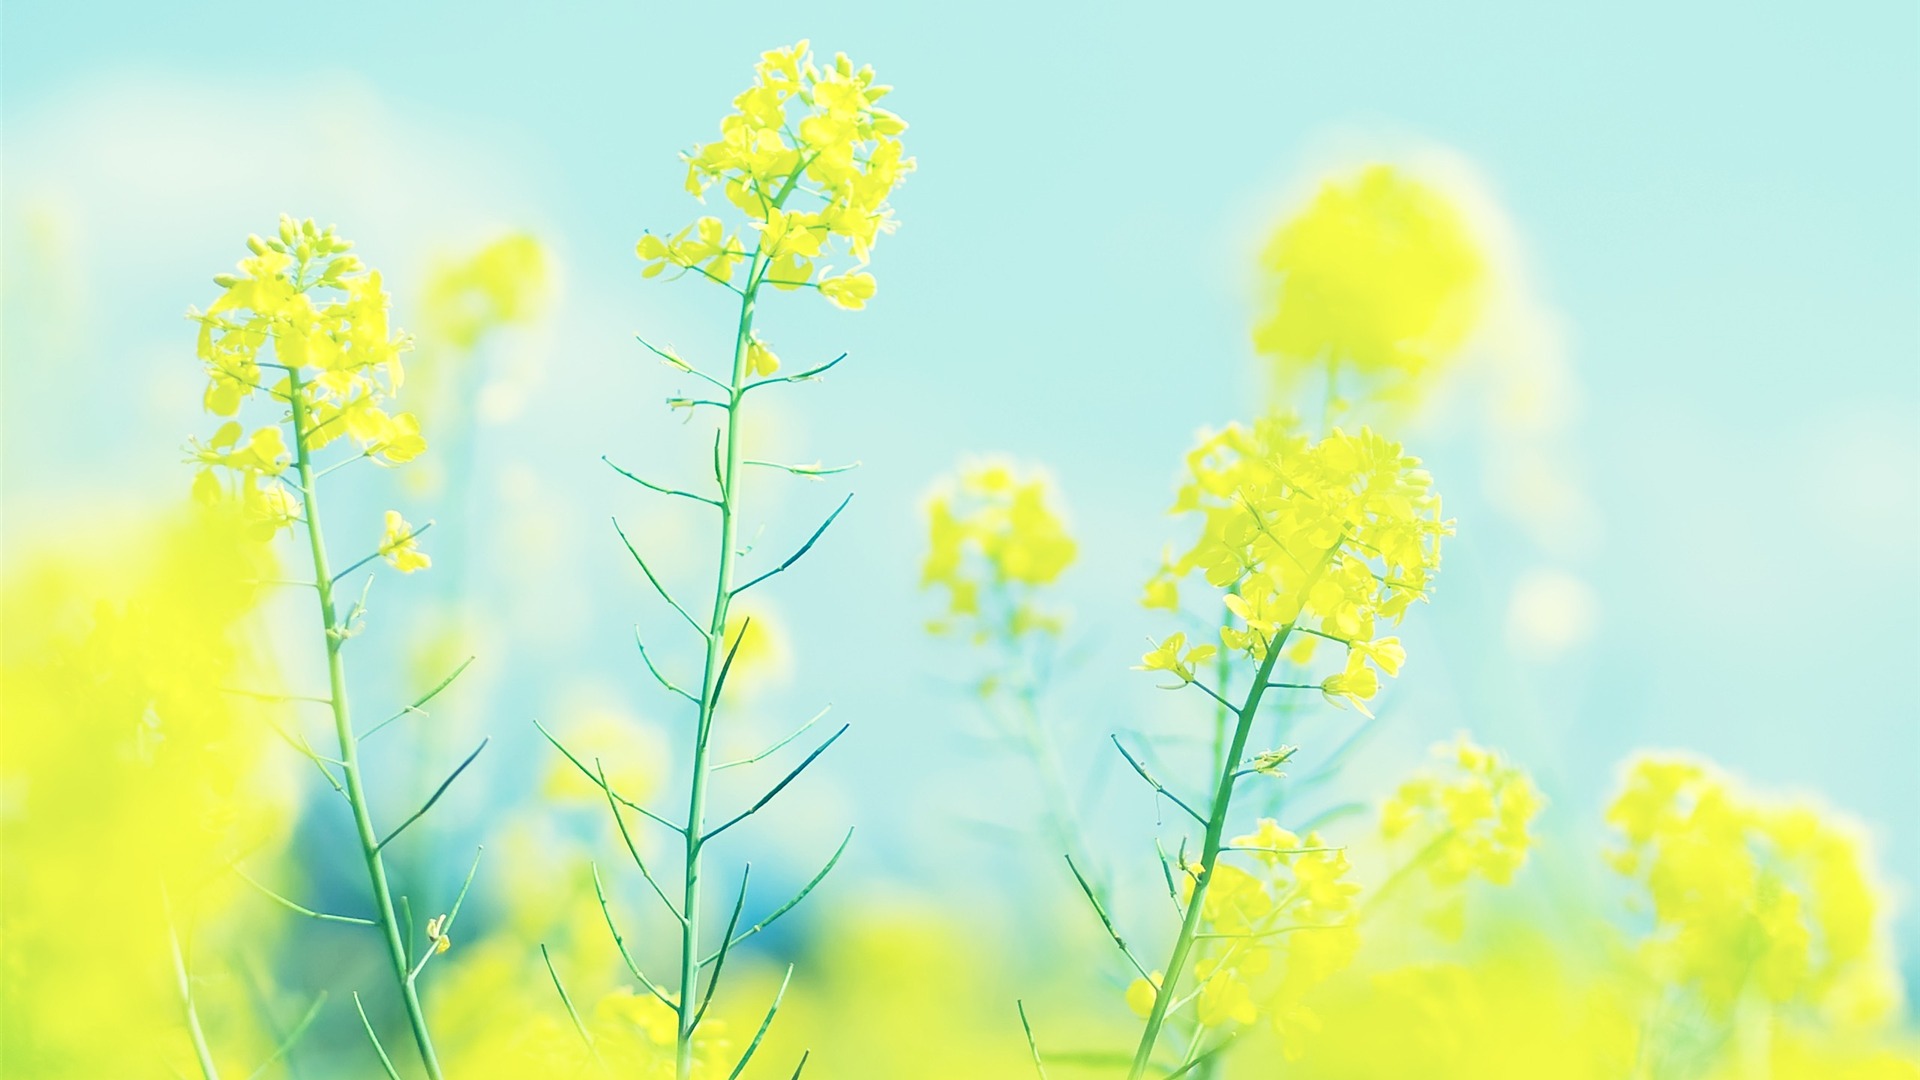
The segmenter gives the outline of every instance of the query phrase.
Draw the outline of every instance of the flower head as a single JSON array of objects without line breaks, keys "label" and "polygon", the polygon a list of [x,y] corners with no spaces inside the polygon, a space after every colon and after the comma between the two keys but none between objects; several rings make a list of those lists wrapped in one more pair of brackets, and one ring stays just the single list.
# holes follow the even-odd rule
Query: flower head
[{"label": "flower head", "polygon": [[431,558],[419,549],[416,538],[419,531],[409,524],[398,511],[388,510],[385,515],[385,530],[378,548],[378,553],[403,574],[426,568],[431,565]]},{"label": "flower head", "polygon": [[[268,536],[297,519],[297,498],[280,478],[295,462],[344,438],[358,446],[362,455],[387,466],[402,464],[424,452],[426,444],[414,415],[388,409],[405,380],[401,357],[411,340],[389,326],[389,301],[378,272],[366,269],[334,229],[283,217],[275,238],[248,237],[249,254],[232,273],[215,276],[222,293],[205,312],[189,312],[200,327],[196,349],[209,379],[203,398],[207,412],[226,419],[207,441],[189,440],[188,460],[199,467],[193,486],[195,497],[206,503],[233,496]],[[271,423],[248,432],[237,417],[245,405],[263,397],[277,404]]]},{"label": "flower head", "polygon": [[[1332,702],[1364,708],[1380,689],[1380,675],[1397,676],[1407,656],[1397,637],[1379,635],[1381,624],[1398,623],[1414,601],[1425,599],[1439,565],[1441,539],[1452,532],[1427,473],[1396,444],[1366,429],[1352,435],[1337,429],[1317,442],[1297,432],[1286,419],[1274,418],[1208,435],[1188,456],[1189,479],[1179,490],[1172,512],[1200,518],[1199,536],[1183,554],[1167,560],[1147,586],[1152,606],[1177,606],[1181,579],[1197,574],[1221,593],[1221,645],[1257,664],[1283,635],[1297,643],[1310,634],[1346,647],[1343,669],[1316,682]],[[1305,665],[1314,652],[1297,644],[1288,650],[1290,660]]]},{"label": "flower head", "polygon": [[1453,743],[1436,745],[1432,751],[1439,768],[1421,771],[1403,783],[1382,807],[1381,830],[1387,840],[1407,838],[1420,847],[1429,879],[1439,885],[1455,885],[1476,874],[1496,884],[1507,884],[1526,858],[1532,843],[1530,824],[1546,802],[1525,771],[1504,761],[1497,753],[1478,746],[1463,736]]},{"label": "flower head", "polygon": [[1863,843],[1852,825],[1803,801],[1767,800],[1748,793],[1731,778],[1706,763],[1675,755],[1646,755],[1633,762],[1607,816],[1623,843],[1614,856],[1615,868],[1641,885],[1652,907],[1653,927],[1643,949],[1659,976],[1697,991],[1711,1009],[1726,1012],[1750,989],[1780,1004],[1799,1003],[1848,1021],[1876,1020],[1894,1006],[1896,980],[1884,933],[1884,903],[1875,887]]},{"label": "flower head", "polygon": [[[857,69],[843,53],[821,63],[803,40],[792,47],[766,52],[756,66],[754,83],[733,100],[734,112],[722,119],[719,138],[682,155],[688,166],[687,191],[703,200],[714,187],[745,221],[733,228],[717,216],[704,216],[672,236],[644,235],[635,249],[649,278],[673,266],[746,291],[764,284],[781,289],[815,288],[832,303],[846,309],[861,309],[875,293],[875,279],[863,270],[879,235],[895,227],[887,198],[916,163],[904,154],[898,137],[907,126],[898,116],[877,104],[892,88],[878,83],[870,66]],[[853,264],[837,273],[828,262],[838,254]],[[744,284],[735,284],[743,265],[750,269]]]},{"label": "flower head", "polygon": [[977,642],[996,638],[1008,643],[1057,633],[1062,620],[1039,605],[1037,596],[1072,564],[1078,550],[1057,507],[1050,480],[1039,469],[1025,469],[1004,460],[989,460],[964,466],[956,476],[943,481],[928,500],[929,549],[922,568],[922,587],[946,590],[946,612],[929,626],[936,634],[967,630]]},{"label": "flower head", "polygon": [[1478,319],[1486,275],[1485,258],[1458,209],[1437,190],[1389,166],[1375,165],[1323,184],[1309,205],[1275,232],[1260,260],[1269,278],[1269,307],[1253,332],[1256,349],[1273,359],[1284,380],[1311,366],[1339,365],[1379,389],[1396,391],[1457,350]]}]

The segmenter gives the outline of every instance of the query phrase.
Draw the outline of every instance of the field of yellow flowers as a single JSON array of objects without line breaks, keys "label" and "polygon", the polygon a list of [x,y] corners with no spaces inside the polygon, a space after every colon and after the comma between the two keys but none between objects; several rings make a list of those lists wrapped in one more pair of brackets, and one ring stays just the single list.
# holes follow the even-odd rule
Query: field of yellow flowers
[{"label": "field of yellow flowers", "polygon": [[[75,460],[142,453],[138,498],[42,494],[9,441],[0,680],[0,1077],[67,1078],[1150,1078],[1920,1078],[1920,1038],[1902,972],[1913,973],[1903,821],[1779,769],[1747,776],[1744,742],[1784,724],[1820,742],[1822,719],[1795,709],[1682,740],[1572,706],[1586,679],[1649,687],[1697,657],[1574,668],[1600,627],[1691,617],[1615,606],[1590,580],[1597,518],[1570,432],[1571,369],[1528,296],[1517,229],[1458,155],[1343,153],[1278,185],[1274,214],[1240,214],[1244,259],[1192,275],[1194,240],[1154,227],[1154,201],[1207,197],[1140,181],[1107,238],[1030,236],[994,259],[1067,279],[1093,261],[1239,291],[1241,316],[1122,356],[1075,327],[1128,319],[1124,306],[1036,308],[991,276],[933,299],[913,287],[914,192],[951,164],[976,188],[983,244],[1006,183],[919,147],[918,102],[938,116],[964,83],[893,87],[885,59],[794,39],[658,89],[720,114],[633,154],[645,193],[604,228],[621,259],[581,259],[535,228],[492,230],[424,260],[297,205],[311,182],[266,183],[290,211],[165,253],[200,285],[158,303],[156,360],[108,360],[74,381],[131,380],[190,429],[163,446],[62,415],[30,373],[56,319],[57,210],[26,215],[39,263],[8,255],[7,426],[71,425]],[[1781,639],[1757,672],[1817,684],[1913,673],[1805,670],[1792,637],[1849,635],[1820,592],[1884,588],[1866,557],[1766,610]],[[977,419],[966,366],[903,375],[951,335],[1058,370],[1007,379]],[[1002,170],[1073,170],[1085,185],[1133,184],[1134,158],[1208,149],[1141,143],[1022,161],[1010,134]],[[1913,695],[1897,691],[1889,742],[1847,757],[1867,790],[1915,780]],[[1160,454],[1146,473],[1057,467],[1019,427],[1037,415],[1099,462]],[[294,124],[214,141],[285,170],[307,168]],[[1633,522],[1675,560],[1712,560],[1718,536],[1674,522]],[[1198,432],[1177,417],[1196,370],[1235,379]],[[588,265],[630,309],[590,314],[565,300]],[[1641,735],[1605,758],[1574,727],[1604,722]],[[1100,401],[1125,395],[1166,423],[1100,422]],[[1009,124],[1067,126],[1074,110],[1033,103]],[[915,321],[857,329],[898,291]],[[1707,489],[1720,479],[1674,473],[1646,483]]]}]

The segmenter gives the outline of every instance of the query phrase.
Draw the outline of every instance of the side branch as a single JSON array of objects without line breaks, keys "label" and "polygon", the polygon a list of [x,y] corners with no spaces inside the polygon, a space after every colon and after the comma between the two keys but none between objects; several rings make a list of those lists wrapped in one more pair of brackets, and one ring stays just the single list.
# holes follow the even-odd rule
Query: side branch
[{"label": "side branch", "polygon": [[1151,983],[1151,978],[1147,970],[1133,954],[1118,931],[1092,887],[1069,855],[1065,859],[1074,877],[1109,936],[1129,962],[1142,978],[1147,978]]},{"label": "side branch", "polygon": [[788,745],[811,728],[830,711],[832,705],[828,705],[794,731],[755,755],[720,763],[713,766],[712,771],[716,772],[730,768],[757,763]]},{"label": "side branch", "polygon": [[680,826],[614,791],[543,726],[536,719],[533,724],[551,744],[590,781],[603,789],[608,796],[652,821],[678,834],[684,834],[686,830]]},{"label": "side branch", "polygon": [[641,639],[638,626],[635,626],[635,643],[643,662],[656,681],[665,689],[680,696],[697,705],[701,702],[697,696],[675,684],[664,675],[652,661]]},{"label": "side branch", "polygon": [[850,728],[848,724],[843,726],[812,752],[806,758],[756,802],[753,806],[704,834],[698,840],[702,846],[728,829],[756,813],[765,806],[792,782]]},{"label": "side branch", "polygon": [[743,910],[751,868],[751,862],[743,865],[743,871],[737,898],[722,938],[722,943],[715,956],[713,968],[692,1025],[697,1027],[707,1011],[722,975],[725,961],[735,939],[735,933]]},{"label": "side branch", "polygon": [[490,741],[490,736],[485,738],[452,772],[429,797],[423,805],[375,845],[376,852],[382,849],[395,839],[407,828],[426,814],[445,793],[453,783],[477,758]]},{"label": "side branch", "polygon": [[607,926],[619,952],[630,973],[657,999],[669,1009],[677,1009],[675,1002],[643,973],[624,944],[624,939],[613,920],[607,898],[596,866],[590,865],[596,896]]},{"label": "side branch", "polygon": [[849,504],[853,496],[850,492],[798,550],[780,565],[731,590],[729,596],[737,596],[759,583],[791,567],[808,552]]},{"label": "side branch", "polygon": [[737,1080],[761,1044],[774,1019],[792,975],[793,967],[790,963],[767,1013],[743,1055],[728,1075],[728,1080]]},{"label": "side branch", "polygon": [[1136,773],[1158,793],[1168,799],[1203,826],[1209,825],[1208,819],[1168,789],[1149,772],[1120,742],[1116,734],[1111,736],[1111,740]]},{"label": "side branch", "polygon": [[358,738],[363,741],[389,724],[408,715],[425,715],[423,707],[451,685],[474,661],[476,657],[470,656],[457,666],[455,670],[435,686],[413,702],[363,734]]},{"label": "side branch", "polygon": [[680,489],[670,488],[650,482],[615,464],[603,454],[601,460],[619,474],[647,489],[660,494],[684,498],[718,508],[720,504],[717,500]]},{"label": "side branch", "polygon": [[[727,947],[735,946],[769,927],[785,914],[797,907],[831,872],[849,845],[854,829],[850,827],[840,844],[821,870],[784,904],[746,930],[731,938],[727,943]],[[717,950],[700,962],[702,967],[716,962],[721,953]]]},{"label": "side branch", "polygon": [[686,919],[647,868],[624,822],[624,818],[605,778],[604,769],[600,761],[596,757],[595,762],[598,783],[607,795],[609,808],[615,819],[619,832],[632,860],[654,892],[676,921],[684,924]]},{"label": "side branch", "polygon": [[708,631],[698,623],[686,609],[671,597],[655,574],[650,569],[619,525],[617,519],[611,519],[614,527],[622,542],[658,594],[677,612],[683,617],[704,640],[708,635]]},{"label": "side branch", "polygon": [[252,887],[277,904],[294,912],[317,920],[367,926],[379,926],[377,920],[324,913],[308,908],[285,897],[253,878],[235,864],[232,868],[235,874]]},{"label": "side branch", "polygon": [[[377,551],[361,558],[329,578],[328,583],[329,587],[337,585],[339,581],[348,576],[361,567],[382,557],[383,551]],[[399,547],[417,538],[433,526],[434,521],[429,521],[393,541],[393,547]]]},{"label": "side branch", "polygon": [[826,363],[786,376],[772,376],[748,383],[742,390],[742,397],[747,392],[765,386],[781,383],[790,383],[814,380],[846,359],[849,354],[843,353]]}]

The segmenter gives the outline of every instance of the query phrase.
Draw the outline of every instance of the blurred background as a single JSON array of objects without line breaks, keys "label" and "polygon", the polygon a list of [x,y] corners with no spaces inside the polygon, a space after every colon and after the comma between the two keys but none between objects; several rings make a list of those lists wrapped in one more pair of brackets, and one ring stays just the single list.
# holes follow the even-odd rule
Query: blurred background
[{"label": "blurred background", "polygon": [[[1026,940],[978,999],[990,1010],[1098,936],[1033,824],[1040,807],[1029,772],[983,722],[967,688],[979,659],[922,629],[939,604],[919,587],[928,490],[965,459],[999,453],[1047,469],[1080,553],[1052,599],[1070,615],[1045,712],[1093,845],[1120,883],[1149,886],[1121,912],[1152,918],[1154,808],[1106,741],[1110,733],[1173,732],[1205,713],[1129,668],[1167,619],[1138,605],[1141,585],[1184,532],[1164,515],[1196,431],[1263,412],[1268,382],[1250,342],[1263,240],[1328,175],[1383,160],[1430,180],[1464,206],[1501,272],[1487,320],[1435,396],[1397,431],[1429,463],[1458,527],[1434,603],[1407,622],[1408,671],[1381,701],[1382,723],[1322,798],[1374,800],[1438,741],[1464,729],[1530,769],[1551,801],[1539,827],[1573,853],[1593,850],[1622,761],[1639,747],[1697,751],[1764,788],[1806,793],[1865,823],[1895,906],[1894,947],[1908,984],[1920,979],[1920,683],[1920,93],[1920,17],[1911,4],[1621,6],[1581,11],[1527,4],[1223,6],[1172,13],[1122,5],[979,5],[881,17],[868,5],[103,5],[10,4],[4,14],[0,538],[6,560],[110,537],[187,498],[183,440],[209,431],[186,312],[283,212],[338,224],[394,295],[395,322],[414,332],[427,460],[356,486],[335,516],[373,541],[384,507],[432,520],[433,571],[380,585],[354,693],[367,713],[408,700],[470,653],[476,665],[374,769],[376,790],[425,792],[483,735],[493,741],[402,870],[422,892],[459,875],[486,842],[469,940],[511,923],[543,888],[548,918],[580,911],[579,860],[612,842],[590,785],[569,781],[532,721],[588,741],[669,806],[688,716],[637,664],[635,624],[672,668],[697,661],[607,525],[611,515],[679,581],[698,581],[709,542],[694,516],[625,482],[598,459],[692,481],[706,468],[707,431],[663,403],[696,387],[649,357],[635,332],[719,367],[732,335],[727,297],[694,281],[642,281],[633,242],[695,217],[675,152],[710,138],[761,50],[802,38],[877,66],[920,168],[894,197],[901,228],[875,252],[878,296],[858,315],[783,294],[762,318],[789,368],[850,353],[828,379],[767,394],[754,455],[861,467],[818,483],[769,476],[747,492],[754,554],[784,557],[849,490],[854,502],[808,559],[755,598],[778,639],[726,744],[749,751],[827,706],[850,733],[728,851],[776,892],[805,882],[851,825],[856,837],[833,878],[758,954],[770,966],[834,932],[905,964],[887,926],[934,925],[940,957]],[[348,824],[310,775],[296,774],[295,850],[348,852]],[[520,282],[479,333],[444,315],[462,272]],[[321,678],[292,615],[275,643],[295,692]],[[312,896],[353,896],[355,868],[306,859]],[[1592,859],[1543,846],[1542,878],[1578,888]],[[1334,712],[1297,741],[1344,739],[1353,716]]]}]

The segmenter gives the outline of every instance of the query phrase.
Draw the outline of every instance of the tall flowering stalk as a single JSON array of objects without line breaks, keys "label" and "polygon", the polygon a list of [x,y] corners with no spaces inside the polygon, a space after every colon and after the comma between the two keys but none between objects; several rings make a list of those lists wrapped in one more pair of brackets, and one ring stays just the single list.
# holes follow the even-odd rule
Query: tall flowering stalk
[{"label": "tall flowering stalk", "polygon": [[[322,523],[320,479],[361,460],[394,467],[414,458],[426,447],[412,414],[387,410],[405,380],[400,357],[409,340],[389,325],[389,300],[378,272],[366,270],[334,230],[283,217],[275,239],[248,238],[251,255],[214,281],[226,291],[205,313],[190,313],[200,324],[198,354],[210,378],[203,402],[209,414],[227,418],[208,440],[189,443],[196,496],[210,502],[237,498],[265,539],[297,526],[304,533],[313,579],[286,583],[313,589],[329,684],[325,697],[288,699],[322,704],[331,715],[338,757],[323,756],[297,733],[286,736],[348,804],[363,859],[374,918],[325,914],[297,904],[256,881],[254,885],[284,907],[316,919],[375,927],[382,939],[420,1060],[433,1080],[443,1075],[415,984],[429,960],[450,946],[449,930],[461,902],[426,923],[428,946],[414,958],[390,882],[384,851],[405,829],[417,822],[478,755],[484,740],[415,812],[384,832],[377,828],[359,754],[363,741],[393,721],[418,713],[453,677],[371,729],[356,730],[349,708],[345,647],[362,628],[372,576],[352,603],[343,605],[340,587],[347,575],[382,559],[404,574],[431,564],[416,542],[420,532],[391,509],[369,553],[335,572]],[[253,400],[270,405],[269,421],[249,432],[237,416]],[[367,1029],[389,1074],[398,1075],[368,1022]],[[323,467],[320,455],[339,444],[348,451]]]},{"label": "tall flowering stalk", "polygon": [[[716,376],[667,347],[641,342],[666,364],[709,385],[715,396],[673,399],[674,407],[715,409],[721,418],[714,440],[714,490],[705,495],[621,473],[653,492],[699,504],[717,515],[711,600],[702,618],[674,599],[631,542],[626,546],[655,590],[702,641],[702,671],[695,689],[686,689],[660,671],[641,644],[641,659],[664,689],[687,702],[693,718],[686,815],[680,822],[637,807],[606,783],[602,770],[567,754],[605,790],[633,861],[677,925],[680,947],[675,990],[650,981],[620,945],[632,975],[674,1016],[675,1076],[685,1080],[720,1047],[698,1034],[730,949],[792,908],[826,875],[840,853],[790,902],[741,931],[739,924],[746,897],[745,872],[724,933],[712,942],[702,909],[707,845],[766,805],[845,731],[844,725],[745,811],[709,825],[709,786],[714,771],[763,760],[799,734],[739,762],[714,763],[711,754],[720,701],[738,649],[754,628],[750,619],[731,620],[734,602],[746,590],[795,565],[847,505],[844,500],[791,557],[740,582],[741,478],[747,467],[770,467],[813,479],[841,469],[743,459],[741,447],[749,395],[768,386],[817,379],[845,356],[790,374],[779,374],[781,362],[756,328],[757,305],[767,290],[815,290],[840,308],[861,309],[875,292],[875,279],[863,269],[878,237],[893,227],[887,196],[913,166],[897,138],[906,124],[876,104],[891,88],[876,83],[871,67],[856,69],[844,54],[820,66],[804,42],[762,54],[754,84],[734,99],[735,112],[721,121],[721,138],[687,153],[689,193],[701,198],[715,187],[744,220],[734,225],[706,215],[672,236],[645,235],[636,246],[646,276],[696,274],[738,296],[738,313],[727,376]],[[623,804],[679,836],[683,871],[677,903],[643,862],[625,827]],[[777,994],[765,1022],[733,1069],[744,1068],[780,1005]],[[838,258],[852,264],[836,272],[828,263]]]},{"label": "tall flowering stalk", "polygon": [[[1299,838],[1267,819],[1245,836],[1229,837],[1234,797],[1244,781],[1277,775],[1296,748],[1254,746],[1256,722],[1269,693],[1319,692],[1331,703],[1361,707],[1378,692],[1380,675],[1395,676],[1406,656],[1397,638],[1380,633],[1428,593],[1442,537],[1450,532],[1426,472],[1396,444],[1368,431],[1310,439],[1279,419],[1233,427],[1206,439],[1189,457],[1190,480],[1181,489],[1174,510],[1201,518],[1200,538],[1164,570],[1156,589],[1176,604],[1179,580],[1198,572],[1228,614],[1216,645],[1170,635],[1143,658],[1143,668],[1173,676],[1173,688],[1196,688],[1226,708],[1232,720],[1225,752],[1205,800],[1184,799],[1120,746],[1136,773],[1202,829],[1197,858],[1189,860],[1186,846],[1163,868],[1182,920],[1163,968],[1150,973],[1115,933],[1115,939],[1140,974],[1128,997],[1146,1021],[1128,1075],[1136,1079],[1147,1074],[1166,1029],[1190,1003],[1193,1007],[1186,1052],[1175,1070],[1189,1069],[1225,1046],[1231,1032],[1207,1047],[1206,1033],[1268,1015],[1285,1033],[1305,988],[1343,964],[1352,947],[1353,896],[1344,853],[1311,835]],[[1282,677],[1282,659],[1297,634],[1333,644],[1346,653],[1338,669],[1315,677]],[[1228,680],[1209,686],[1200,667],[1225,652]],[[1277,987],[1258,977],[1272,967],[1282,972]]]}]

